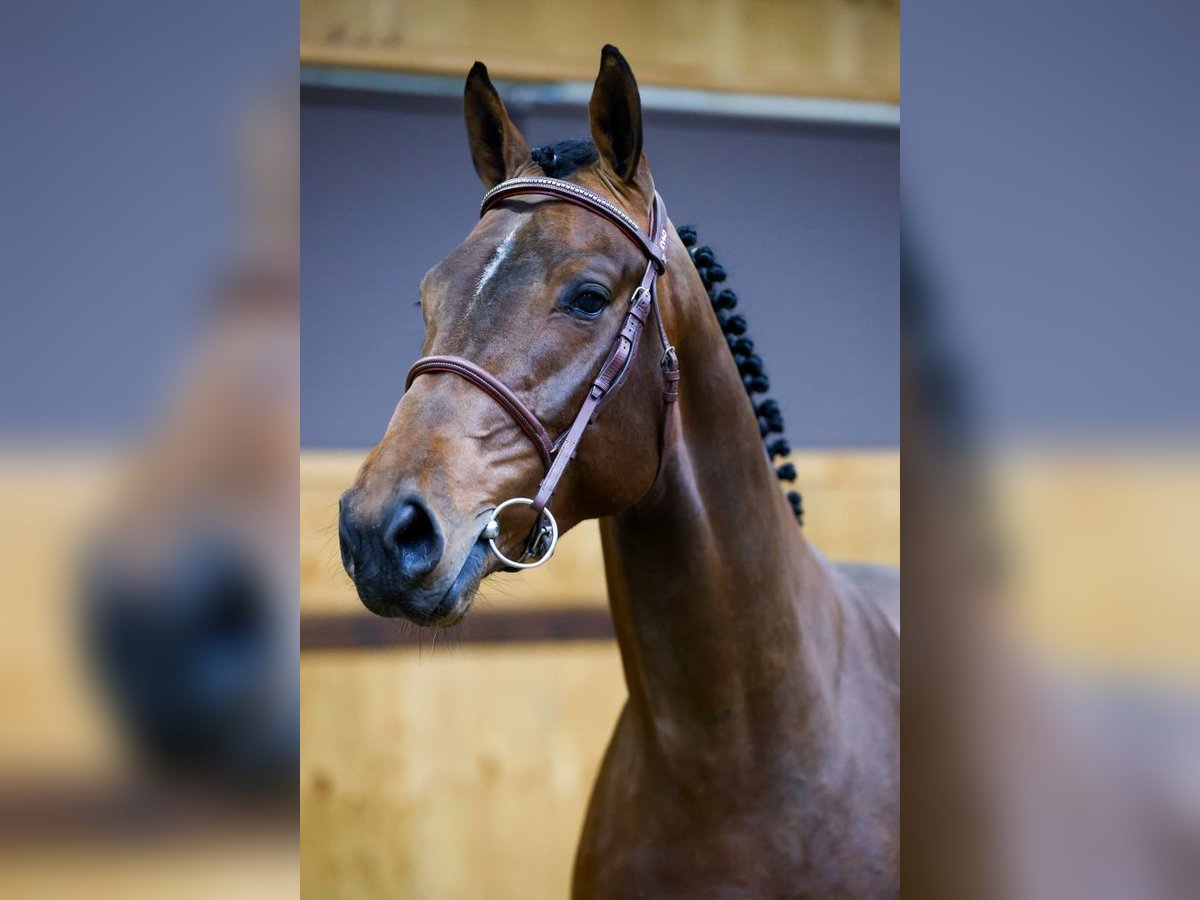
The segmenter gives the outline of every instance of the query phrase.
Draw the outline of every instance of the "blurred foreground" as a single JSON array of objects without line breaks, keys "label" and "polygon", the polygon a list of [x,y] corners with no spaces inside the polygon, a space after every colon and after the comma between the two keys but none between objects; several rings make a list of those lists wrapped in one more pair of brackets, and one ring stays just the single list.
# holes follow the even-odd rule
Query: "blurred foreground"
[{"label": "blurred foreground", "polygon": [[988,445],[971,401],[970,372],[943,331],[949,302],[935,303],[925,282],[905,277],[904,489],[906,494],[904,581],[906,620],[904,791],[905,889],[924,897],[1067,898],[1187,897],[1200,890],[1200,654],[1200,560],[1194,550],[1194,515],[1200,501],[1200,447],[1160,442],[1049,437]]},{"label": "blurred foreground", "polygon": [[[287,67],[296,39],[285,18],[219,6],[164,15],[113,8],[75,10],[63,24],[28,8],[9,17],[4,58],[19,68],[54,46],[73,61],[56,60],[36,91],[4,96],[3,112],[17,134],[3,185],[6,221],[3,350],[6,390],[0,410],[0,565],[6,625],[0,632],[0,897],[293,897],[299,888],[295,784],[298,761],[298,633],[296,521],[299,291],[296,87]],[[220,73],[195,85],[196,57],[216,53],[224,58]],[[169,61],[159,51],[183,31],[190,39]],[[269,34],[279,30],[287,55],[271,54]],[[238,38],[223,33],[236,15]]]},{"label": "blurred foreground", "polygon": [[939,2],[906,7],[903,20],[905,242],[903,395],[905,671],[904,676],[904,886],[914,897],[1170,898],[1200,895],[1200,560],[1194,546],[1200,487],[1195,226],[1200,194],[1194,159],[1200,124],[1185,115],[1199,72],[1200,10],[1171,4],[1089,4],[1060,0],[985,7]]}]

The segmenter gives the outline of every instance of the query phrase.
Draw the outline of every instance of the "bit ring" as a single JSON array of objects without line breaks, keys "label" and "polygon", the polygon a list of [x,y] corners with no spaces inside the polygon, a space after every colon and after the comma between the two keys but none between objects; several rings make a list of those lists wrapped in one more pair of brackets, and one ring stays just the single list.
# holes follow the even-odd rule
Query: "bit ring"
[{"label": "bit ring", "polygon": [[[518,504],[533,505],[532,499],[517,497],[504,501],[493,510],[491,517],[483,529],[482,536],[487,540],[491,550],[500,561],[509,566],[518,569],[531,569],[542,565],[552,557],[557,545],[559,534],[557,522],[548,508],[543,508],[541,514],[548,522],[550,542],[543,555],[532,562],[515,561],[507,557],[498,547],[496,541],[500,534],[499,516],[505,508]],[[527,554],[521,557],[522,561],[527,558]]]}]

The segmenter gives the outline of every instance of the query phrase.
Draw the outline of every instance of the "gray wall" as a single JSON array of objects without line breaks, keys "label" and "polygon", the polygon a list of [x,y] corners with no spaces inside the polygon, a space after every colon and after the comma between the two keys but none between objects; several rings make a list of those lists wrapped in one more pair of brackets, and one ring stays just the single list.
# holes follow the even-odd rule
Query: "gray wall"
[{"label": "gray wall", "polygon": [[[788,423],[788,436],[795,446],[891,446],[899,442],[899,134],[894,130],[857,129],[647,112],[645,146],[660,191],[676,224],[694,224],[730,274],[727,286],[736,290]],[[379,438],[402,391],[405,371],[421,349],[422,326],[416,303],[419,278],[466,235],[474,221],[482,191],[468,159],[459,99],[356,94],[313,88],[302,92],[302,444],[311,447],[369,447]],[[578,107],[513,114],[533,145],[587,134],[586,112]]]},{"label": "gray wall", "polygon": [[296,79],[299,9],[294,0],[269,0],[265,3],[146,4],[119,0],[109,3],[7,3],[0,33],[0,324],[0,441],[76,440],[105,443],[120,440],[159,412],[180,364],[204,322],[216,280],[227,268],[240,235],[236,140],[239,112],[269,89],[284,90]]}]

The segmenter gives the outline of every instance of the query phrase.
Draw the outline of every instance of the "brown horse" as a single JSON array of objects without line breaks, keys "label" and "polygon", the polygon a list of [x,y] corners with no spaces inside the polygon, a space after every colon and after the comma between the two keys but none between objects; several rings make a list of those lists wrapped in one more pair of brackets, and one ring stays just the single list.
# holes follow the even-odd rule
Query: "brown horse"
[{"label": "brown horse", "polygon": [[[666,403],[658,342],[643,341],[617,394],[585,433],[552,501],[563,531],[585,519],[600,518],[609,595],[629,693],[594,789],[574,869],[575,897],[883,897],[899,893],[899,681],[898,578],[894,572],[831,564],[805,541],[768,461],[754,409],[689,251],[671,228],[657,289],[659,315],[678,353],[678,402]],[[493,374],[555,435],[570,427],[612,345],[647,266],[647,253],[611,222],[560,198],[518,197],[493,204],[463,243],[425,276],[421,288],[427,354],[461,356]],[[466,378],[429,374],[414,381],[341,504],[342,557],[366,607],[434,627],[454,624],[464,616],[483,576],[504,567],[483,538],[494,508],[504,497],[533,497],[546,462],[500,402]],[[620,52],[606,46],[589,108],[593,145],[570,145],[567,161],[529,150],[480,63],[473,68],[464,90],[466,123],[475,168],[488,189],[515,176],[555,175],[607,199],[649,232],[655,191],[643,148],[640,100],[635,79]],[[509,557],[519,557],[535,515],[511,509],[497,541]]]}]

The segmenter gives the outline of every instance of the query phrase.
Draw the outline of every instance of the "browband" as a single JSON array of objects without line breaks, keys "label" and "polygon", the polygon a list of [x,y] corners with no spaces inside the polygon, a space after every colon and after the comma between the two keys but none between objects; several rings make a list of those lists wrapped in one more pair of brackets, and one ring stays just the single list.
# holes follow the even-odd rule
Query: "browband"
[{"label": "browband", "polygon": [[532,176],[514,178],[499,184],[486,193],[481,203],[480,218],[494,206],[514,196],[533,194],[547,196],[566,201],[600,214],[618,226],[637,244],[653,263],[657,275],[665,272],[666,219],[665,210],[661,220],[662,234],[654,234],[655,226],[653,215],[661,201],[656,192],[652,214],[651,229],[653,238],[647,236],[631,217],[614,204],[594,192],[573,183],[547,177]]}]

